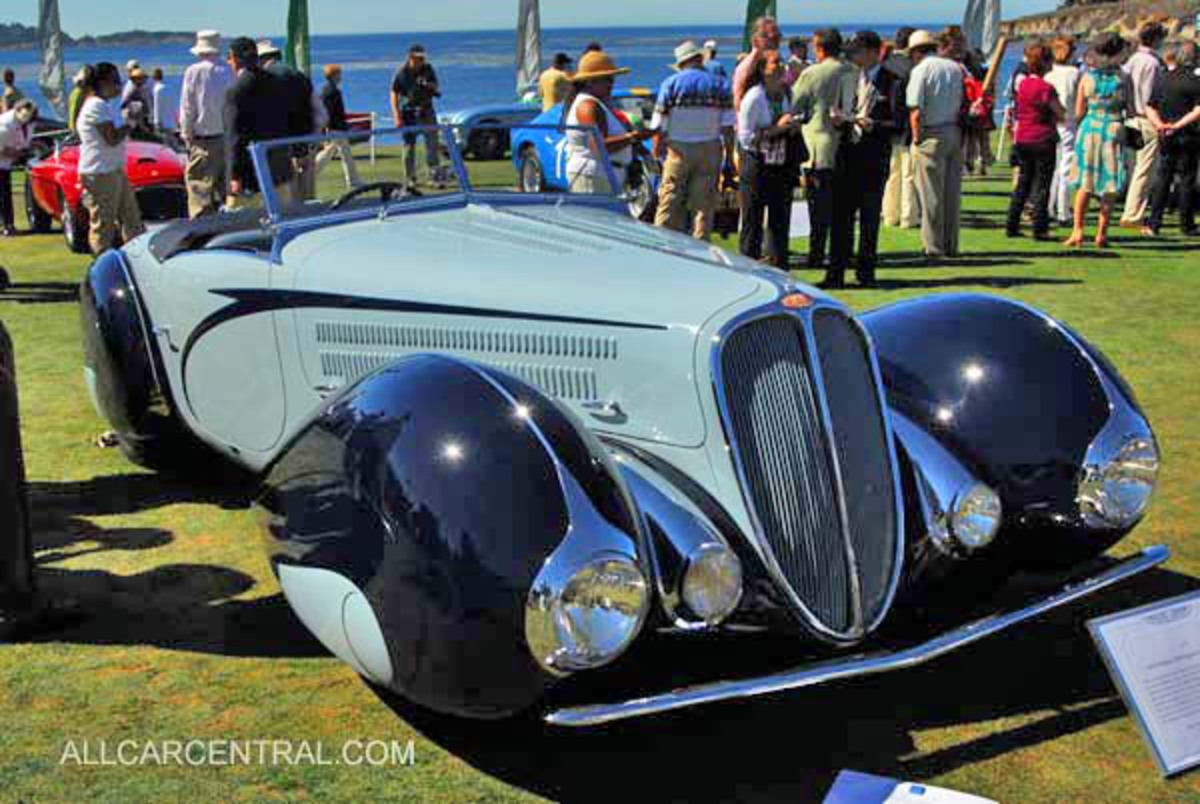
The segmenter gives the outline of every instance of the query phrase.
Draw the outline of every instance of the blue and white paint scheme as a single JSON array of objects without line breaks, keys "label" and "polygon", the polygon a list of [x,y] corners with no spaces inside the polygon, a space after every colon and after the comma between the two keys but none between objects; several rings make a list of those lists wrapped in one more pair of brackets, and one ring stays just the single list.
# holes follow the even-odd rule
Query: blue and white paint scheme
[{"label": "blue and white paint scheme", "polygon": [[[130,458],[184,470],[204,448],[259,478],[262,538],[287,599],[305,626],[366,679],[433,710],[466,717],[500,718],[538,707],[551,724],[582,726],[911,667],[1080,598],[1164,562],[1166,549],[1150,548],[1064,589],[1003,611],[990,610],[991,591],[1015,573],[1077,570],[1136,528],[1148,508],[1158,469],[1158,445],[1132,391],[1098,349],[1052,317],[1001,297],[938,295],[859,314],[788,275],[629,217],[626,197],[475,189],[453,130],[445,129],[457,190],[419,198],[387,183],[337,199],[284,206],[272,185],[269,149],[309,143],[288,141],[254,146],[264,208],[169,225],[97,258],[83,283],[86,386]],[[693,688],[663,680],[658,694],[575,701],[590,678],[612,666],[653,670],[629,658],[672,637],[720,640],[795,639],[795,659],[764,674],[728,680],[717,666]],[[944,612],[933,625],[920,612]]]}]

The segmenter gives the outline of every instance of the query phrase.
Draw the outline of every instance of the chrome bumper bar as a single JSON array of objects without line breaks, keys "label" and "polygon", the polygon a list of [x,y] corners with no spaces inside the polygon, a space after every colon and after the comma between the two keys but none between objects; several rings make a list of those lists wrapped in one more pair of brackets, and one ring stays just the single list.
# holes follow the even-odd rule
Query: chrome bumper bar
[{"label": "chrome bumper bar", "polygon": [[904,669],[922,664],[1054,609],[1073,602],[1163,563],[1169,558],[1170,552],[1166,546],[1147,547],[1141,554],[1125,560],[1102,573],[1065,588],[1057,594],[1017,611],[987,617],[936,637],[924,643],[897,652],[854,656],[807,666],[786,672],[748,680],[716,682],[624,702],[568,708],[549,713],[545,718],[548,724],[570,727],[591,726],[731,699],[752,697],[818,685],[836,680],[865,676]]}]

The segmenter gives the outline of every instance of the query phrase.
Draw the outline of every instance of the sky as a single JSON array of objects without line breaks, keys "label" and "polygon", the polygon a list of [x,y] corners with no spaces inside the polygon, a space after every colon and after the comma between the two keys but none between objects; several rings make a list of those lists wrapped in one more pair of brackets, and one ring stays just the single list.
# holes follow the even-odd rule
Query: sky
[{"label": "sky", "polygon": [[[225,33],[278,34],[285,30],[288,0],[203,0],[199,2],[148,2],[144,0],[59,0],[63,29],[72,35],[99,34],[134,28],[169,30],[219,29]],[[309,0],[311,33],[403,32],[508,28],[515,24],[517,0],[331,0]],[[741,24],[745,13],[745,0],[541,0],[543,27],[561,27],[702,24]],[[890,3],[877,0],[778,0],[781,21],[806,24],[937,22],[960,20],[967,0],[902,0]],[[1,0],[0,22],[16,21],[35,26],[37,0]],[[1054,0],[1002,0],[1005,18],[1049,10],[1055,6]]]}]

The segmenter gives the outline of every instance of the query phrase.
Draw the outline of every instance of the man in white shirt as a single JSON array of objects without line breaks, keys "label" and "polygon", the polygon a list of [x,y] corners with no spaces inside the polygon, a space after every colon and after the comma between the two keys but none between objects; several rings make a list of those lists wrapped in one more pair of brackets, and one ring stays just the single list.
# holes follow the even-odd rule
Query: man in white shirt
[{"label": "man in white shirt", "polygon": [[0,236],[9,237],[16,235],[11,182],[11,175],[17,161],[26,155],[31,141],[32,125],[37,116],[37,106],[31,99],[22,99],[15,102],[13,109],[0,113]]},{"label": "man in white shirt", "polygon": [[964,169],[964,158],[959,118],[964,96],[964,69],[955,59],[963,43],[948,29],[935,38],[928,31],[916,31],[909,40],[909,49],[915,65],[909,79],[906,102],[909,108],[914,170],[920,207],[923,251],[930,260],[957,256],[959,249],[962,180]]},{"label": "man in white shirt", "polygon": [[89,244],[94,254],[99,254],[115,246],[118,232],[125,243],[145,232],[136,198],[127,178],[125,141],[130,131],[128,125],[118,123],[112,100],[120,96],[121,90],[120,76],[116,66],[110,63],[96,64],[93,92],[82,105],[77,119],[77,131],[80,138],[78,172],[84,190],[83,203],[90,219]]},{"label": "man in white shirt", "polygon": [[167,86],[162,69],[155,69],[153,73],[152,106],[152,120],[155,131],[161,133],[168,133],[174,131],[176,124],[176,118],[178,107],[173,101],[170,90]]},{"label": "man in white shirt", "polygon": [[723,162],[731,171],[733,163],[735,117],[730,86],[727,80],[705,68],[705,51],[690,39],[675,49],[676,73],[665,80],[660,89],[651,127],[655,132],[655,153],[663,162],[663,174],[655,220],[657,226],[682,231],[690,230],[696,239],[707,240],[714,210],[718,201],[718,182]]},{"label": "man in white shirt", "polygon": [[188,161],[185,174],[188,196],[189,216],[193,218],[216,212],[224,202],[227,193],[228,173],[225,155],[224,105],[226,93],[235,80],[231,68],[220,59],[220,34],[212,29],[197,33],[197,43],[190,51],[199,59],[184,72],[179,111],[180,133],[188,149]]},{"label": "man in white shirt", "polygon": [[1129,77],[1133,90],[1133,117],[1125,124],[1141,133],[1144,144],[1136,153],[1130,177],[1130,183],[1121,220],[1121,226],[1140,227],[1149,210],[1151,188],[1159,157],[1160,141],[1157,130],[1147,117],[1147,106],[1153,93],[1156,80],[1163,68],[1157,51],[1166,40],[1167,30],[1157,21],[1144,24],[1139,31],[1139,47],[1122,68]]}]

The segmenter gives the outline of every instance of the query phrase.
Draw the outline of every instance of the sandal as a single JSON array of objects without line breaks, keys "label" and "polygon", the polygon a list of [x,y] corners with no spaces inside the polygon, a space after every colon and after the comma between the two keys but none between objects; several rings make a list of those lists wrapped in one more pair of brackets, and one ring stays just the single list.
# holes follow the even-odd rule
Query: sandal
[{"label": "sandal", "polygon": [[1070,248],[1082,248],[1084,237],[1082,232],[1074,232],[1068,239],[1064,241],[1063,245]]}]

